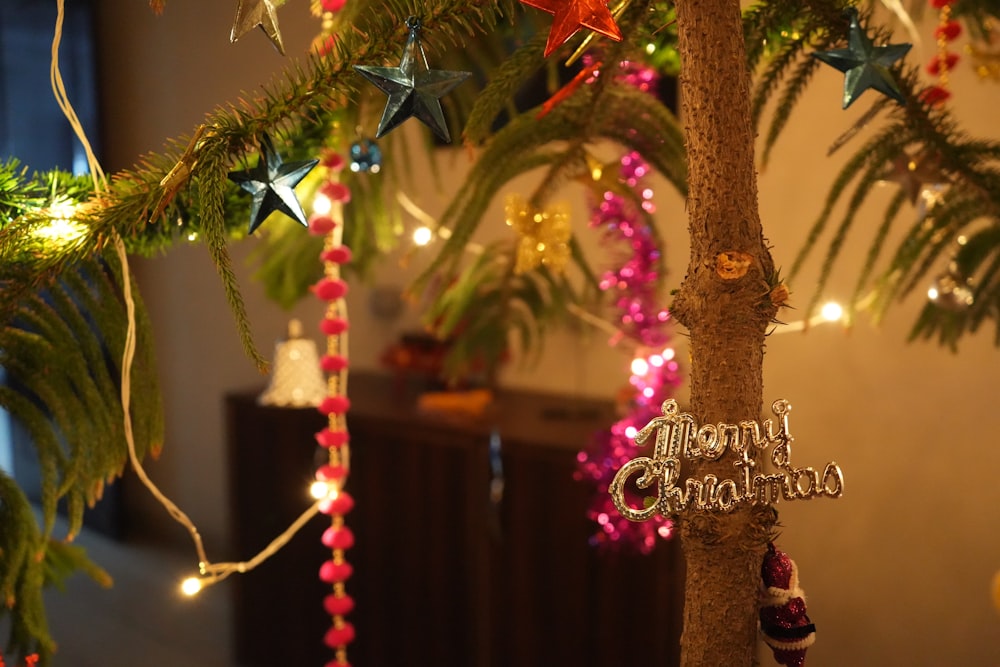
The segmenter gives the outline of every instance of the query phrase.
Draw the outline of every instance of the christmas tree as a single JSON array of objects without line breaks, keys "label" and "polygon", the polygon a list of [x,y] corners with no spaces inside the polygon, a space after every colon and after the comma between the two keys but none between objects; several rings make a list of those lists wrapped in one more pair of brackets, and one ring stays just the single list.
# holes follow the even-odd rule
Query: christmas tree
[{"label": "christmas tree", "polygon": [[[572,305],[593,310],[594,279],[579,288],[551,267],[517,273],[515,243],[492,249],[508,269],[465,263],[466,248],[488,205],[509,180],[529,170],[543,174],[527,200],[544,211],[568,181],[586,171],[589,147],[602,139],[636,150],[686,196],[692,261],[669,310],[691,334],[691,406],[701,423],[737,423],[761,414],[764,337],[789,297],[757,217],[753,116],[777,97],[763,155],[778,150],[777,136],[821,62],[810,55],[848,47],[854,23],[843,2],[800,6],[772,2],[741,13],[733,2],[678,5],[632,2],[612,7],[621,42],[580,31],[545,60],[550,20],[515,3],[386,3],[379,13],[351,1],[330,15],[313,56],[302,58],[260,98],[209,113],[204,125],[116,176],[98,198],[88,180],[61,174],[29,174],[11,160],[2,181],[5,368],[23,387],[4,392],[4,405],[29,425],[48,473],[43,527],[36,527],[15,485],[4,476],[3,508],[16,530],[4,531],[4,580],[20,636],[14,648],[48,650],[38,607],[42,566],[28,554],[44,554],[46,564],[83,561],[50,536],[57,498],[65,496],[77,521],[81,509],[125,464],[117,367],[103,360],[119,358],[126,316],[117,295],[123,281],[110,247],[117,234],[132,253],[153,253],[192,236],[211,248],[250,357],[257,358],[226,248],[227,239],[245,235],[249,203],[225,176],[254,164],[264,135],[271,132],[289,163],[352,144],[356,125],[373,127],[386,100],[354,72],[352,65],[395,66],[408,32],[406,18],[417,15],[431,68],[456,71],[475,58],[487,69],[483,85],[457,89],[444,101],[451,132],[479,151],[464,187],[436,222],[451,231],[447,243],[416,284],[437,297],[430,308],[444,336],[458,333],[466,348],[495,360],[506,349],[507,329],[540,332],[553,313]],[[994,144],[962,135],[941,103],[944,86],[928,86],[913,66],[891,62],[883,68],[900,100],[864,95],[873,118],[859,120],[855,129],[868,138],[850,138],[840,150],[854,155],[837,180],[810,242],[816,244],[842,192],[854,188],[819,279],[828,278],[848,230],[877,182],[890,179],[901,183],[870,243],[852,305],[884,313],[896,296],[937,277],[945,300],[926,305],[914,332],[952,345],[997,314]],[[759,570],[774,528],[769,506],[755,506],[680,522],[688,565],[684,664],[750,664],[756,643]],[[535,107],[516,114],[498,131],[492,123],[528,77],[575,53],[585,38],[584,48],[605,64],[647,58],[669,73],[679,55],[684,133],[664,105],[618,80],[613,65],[584,82],[540,118]],[[345,237],[362,272],[395,237],[386,182],[357,177]],[[138,305],[138,355],[132,382],[138,453],[162,443],[150,330]],[[891,227],[912,197],[932,181],[949,187],[929,218],[917,219],[886,263]],[[286,230],[275,232],[267,266],[284,276],[315,249]],[[970,4],[954,10],[968,30],[988,17],[991,9]],[[880,44],[891,42],[863,7],[856,27]],[[39,232],[55,219],[84,224],[53,242]],[[726,477],[726,459],[694,472]],[[458,323],[487,320],[503,325],[463,331]],[[571,257],[584,276],[597,274],[578,252]],[[80,206],[70,215],[56,212],[55,200]],[[291,277],[301,291],[316,275]],[[844,89],[845,106],[865,91]],[[528,316],[507,306],[513,299],[526,305]],[[813,256],[803,253],[794,274]],[[815,303],[800,305],[807,318]]]}]

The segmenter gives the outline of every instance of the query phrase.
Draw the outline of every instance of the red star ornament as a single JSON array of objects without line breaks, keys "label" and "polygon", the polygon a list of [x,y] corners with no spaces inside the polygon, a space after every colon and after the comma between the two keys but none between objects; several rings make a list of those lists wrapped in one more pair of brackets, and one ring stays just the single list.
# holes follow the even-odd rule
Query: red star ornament
[{"label": "red star ornament", "polygon": [[583,27],[617,41],[622,41],[622,34],[604,0],[520,0],[524,4],[553,14],[554,18],[543,56],[547,57]]}]

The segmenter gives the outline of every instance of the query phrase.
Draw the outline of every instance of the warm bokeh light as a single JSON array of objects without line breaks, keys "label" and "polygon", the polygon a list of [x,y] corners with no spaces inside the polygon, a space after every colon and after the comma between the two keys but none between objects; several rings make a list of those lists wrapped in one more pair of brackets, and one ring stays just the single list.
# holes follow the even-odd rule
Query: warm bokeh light
[{"label": "warm bokeh light", "polygon": [[181,582],[181,590],[183,594],[189,597],[197,595],[203,588],[201,579],[197,577],[188,577]]},{"label": "warm bokeh light", "polygon": [[331,488],[326,482],[320,481],[314,481],[311,485],[309,490],[310,496],[317,500],[325,498],[330,494]]},{"label": "warm bokeh light", "polygon": [[428,226],[420,226],[413,231],[412,238],[414,243],[419,246],[425,246],[429,244],[433,238],[434,233]]},{"label": "warm bokeh light", "polygon": [[34,230],[35,235],[45,241],[60,246],[69,244],[77,240],[84,235],[87,227],[73,219],[77,211],[77,206],[64,200],[54,202],[45,212],[50,218],[48,223],[40,226]]},{"label": "warm bokeh light", "polygon": [[837,302],[828,302],[822,306],[820,313],[824,320],[831,322],[839,321],[843,316],[843,309]]},{"label": "warm bokeh light", "polygon": [[319,215],[328,215],[332,207],[331,200],[325,195],[321,194],[317,194],[314,199],[312,205],[313,213]]}]

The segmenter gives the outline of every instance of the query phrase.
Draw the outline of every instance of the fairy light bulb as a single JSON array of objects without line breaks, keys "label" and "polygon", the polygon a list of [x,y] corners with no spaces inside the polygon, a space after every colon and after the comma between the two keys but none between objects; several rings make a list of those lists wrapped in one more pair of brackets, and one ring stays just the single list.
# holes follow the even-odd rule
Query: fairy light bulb
[{"label": "fairy light bulb", "polygon": [[434,233],[428,226],[420,226],[413,231],[412,238],[415,245],[423,247],[429,244],[433,238]]},{"label": "fairy light bulb", "polygon": [[332,203],[329,197],[321,193],[317,193],[313,201],[313,213],[320,215],[327,215],[330,211],[332,207]]},{"label": "fairy light bulb", "polygon": [[200,578],[192,576],[184,579],[182,582],[180,587],[181,591],[185,596],[192,597],[198,594],[203,589],[202,581]]},{"label": "fairy light bulb", "polygon": [[823,319],[828,322],[835,322],[840,320],[843,315],[843,308],[837,303],[832,301],[823,305],[820,312]]},{"label": "fairy light bulb", "polygon": [[631,362],[631,371],[633,375],[639,376],[643,376],[647,374],[649,370],[649,364],[645,358],[637,357]]},{"label": "fairy light bulb", "polygon": [[329,496],[331,491],[331,486],[326,482],[317,480],[310,485],[309,492],[311,497],[317,500],[323,499]]},{"label": "fairy light bulb", "polygon": [[45,241],[57,246],[67,245],[79,239],[86,231],[86,227],[74,219],[78,207],[68,199],[55,200],[46,211],[49,217],[48,223],[41,226],[34,230],[35,235]]}]

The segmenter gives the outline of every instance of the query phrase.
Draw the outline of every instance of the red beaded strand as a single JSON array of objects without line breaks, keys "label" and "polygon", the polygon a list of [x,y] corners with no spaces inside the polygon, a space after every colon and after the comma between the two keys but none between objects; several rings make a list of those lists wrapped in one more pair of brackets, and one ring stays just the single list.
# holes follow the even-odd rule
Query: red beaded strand
[{"label": "red beaded strand", "polygon": [[953,70],[960,58],[958,54],[950,50],[949,46],[961,33],[961,25],[951,18],[951,11],[954,0],[930,0],[930,5],[939,11],[939,23],[934,32],[937,46],[937,52],[928,63],[927,68],[928,73],[938,78],[938,84],[928,87],[923,93],[923,100],[934,107],[941,104],[951,97],[949,86],[949,72]]},{"label": "red beaded strand", "polygon": [[346,282],[341,278],[341,265],[351,260],[350,250],[343,245],[342,207],[350,198],[350,190],[336,179],[345,161],[338,155],[332,153],[325,156],[322,163],[328,170],[328,181],[319,188],[319,195],[328,198],[331,204],[329,214],[316,214],[310,220],[310,233],[326,236],[321,257],[324,264],[324,276],[311,288],[315,295],[327,303],[324,319],[320,323],[320,329],[327,338],[326,352],[321,359],[321,367],[328,375],[328,394],[317,409],[328,418],[327,427],[315,434],[317,444],[328,451],[328,462],[316,470],[316,481],[325,483],[333,491],[320,503],[320,511],[330,516],[331,524],[322,537],[322,544],[331,551],[331,558],[323,563],[319,571],[319,579],[332,587],[332,591],[324,600],[324,609],[331,617],[331,627],[324,636],[324,642],[336,655],[325,667],[350,667],[347,657],[347,647],[355,638],[354,626],[344,618],[354,609],[354,600],[347,592],[345,584],[353,574],[353,568],[345,558],[345,552],[354,545],[354,535],[343,519],[353,507],[353,499],[344,489],[350,467],[350,440],[345,416],[351,405],[346,392],[348,367],[347,336],[349,325],[344,297],[348,290]]}]

